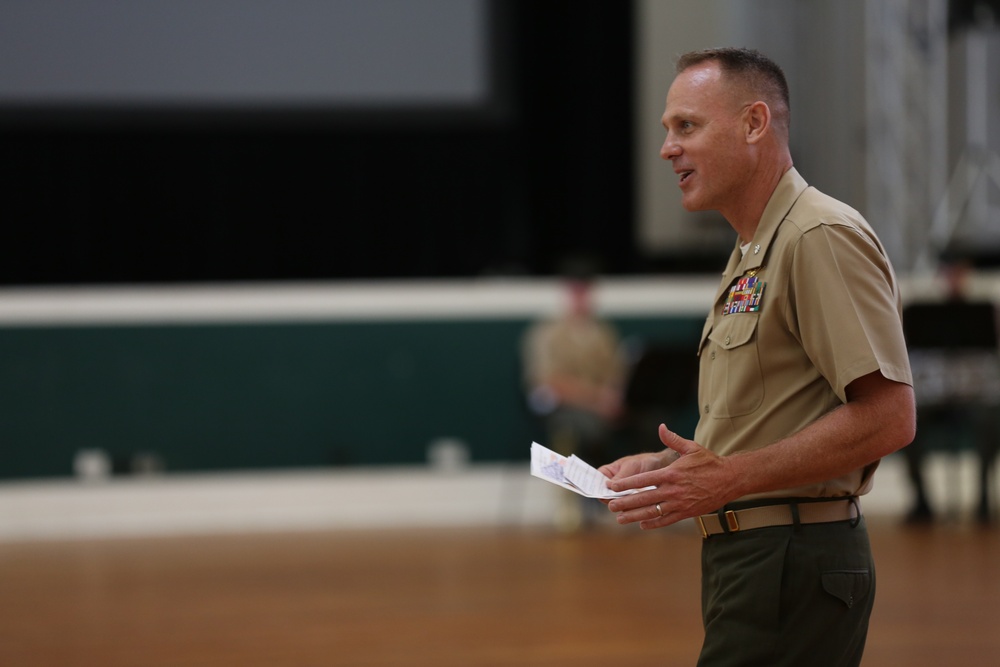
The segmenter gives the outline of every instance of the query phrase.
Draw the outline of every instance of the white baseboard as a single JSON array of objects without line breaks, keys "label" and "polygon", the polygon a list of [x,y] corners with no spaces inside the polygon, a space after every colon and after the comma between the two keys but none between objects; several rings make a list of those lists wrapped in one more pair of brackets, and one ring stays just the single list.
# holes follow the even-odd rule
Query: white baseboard
[{"label": "white baseboard", "polygon": [[[569,493],[530,476],[527,462],[520,464],[476,465],[450,472],[424,467],[406,467],[180,475],[109,479],[101,482],[82,482],[77,480],[8,482],[0,484],[0,541],[148,536],[201,533],[347,529],[375,529],[550,524],[561,494]],[[976,489],[976,458],[964,454],[957,456],[936,455],[930,459],[928,480],[932,497],[954,510],[971,507]],[[876,476],[875,490],[862,500],[866,514],[903,516],[911,500],[903,459],[897,455],[884,460]]]}]

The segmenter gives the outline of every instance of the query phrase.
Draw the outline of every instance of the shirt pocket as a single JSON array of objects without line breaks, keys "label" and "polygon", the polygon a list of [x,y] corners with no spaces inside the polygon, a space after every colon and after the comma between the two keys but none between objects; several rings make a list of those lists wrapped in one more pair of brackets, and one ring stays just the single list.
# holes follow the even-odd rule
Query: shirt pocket
[{"label": "shirt pocket", "polygon": [[702,352],[702,364],[709,369],[702,380],[707,380],[708,391],[702,402],[708,416],[719,418],[729,418],[750,414],[762,405],[764,393],[763,377],[756,333],[759,319],[759,313],[738,313],[723,317],[708,334],[708,342]]}]

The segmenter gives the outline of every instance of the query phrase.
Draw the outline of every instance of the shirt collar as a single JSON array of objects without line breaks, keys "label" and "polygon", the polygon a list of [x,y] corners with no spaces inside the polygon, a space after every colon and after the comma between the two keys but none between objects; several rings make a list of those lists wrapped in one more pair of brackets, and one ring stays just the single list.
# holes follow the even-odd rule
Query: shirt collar
[{"label": "shirt collar", "polygon": [[[748,270],[762,266],[768,249],[778,228],[799,197],[809,186],[793,166],[787,170],[780,179],[763,212],[745,257],[744,269]],[[740,245],[737,240],[737,250]]]},{"label": "shirt collar", "polygon": [[781,223],[801,194],[808,188],[808,184],[793,166],[783,174],[763,211],[753,238],[745,255],[740,252],[740,239],[738,238],[724,275],[730,279],[736,271],[743,273],[763,266],[767,251]]},{"label": "shirt collar", "polygon": [[754,235],[748,255],[757,260],[755,264],[749,264],[747,268],[753,268],[761,265],[767,249],[782,221],[787,215],[801,194],[807,189],[808,185],[793,166],[780,179],[766,206]]}]

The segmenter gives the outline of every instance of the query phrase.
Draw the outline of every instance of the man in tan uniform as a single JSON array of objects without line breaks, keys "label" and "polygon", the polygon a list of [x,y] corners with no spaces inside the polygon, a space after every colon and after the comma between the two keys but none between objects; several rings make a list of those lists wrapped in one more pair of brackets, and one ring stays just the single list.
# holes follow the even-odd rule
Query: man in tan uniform
[{"label": "man in tan uniform", "polygon": [[[547,442],[552,449],[566,456],[574,454],[590,462],[605,461],[613,426],[621,411],[626,367],[619,336],[613,325],[597,316],[592,305],[592,284],[587,279],[571,279],[566,282],[567,309],[561,316],[535,323],[526,332],[522,341],[523,369],[529,407],[538,415],[545,426]],[[560,494],[563,503],[557,508],[556,527],[568,533],[580,528],[589,517],[586,512],[592,504],[599,512],[599,504],[567,494]]]},{"label": "man in tan uniform", "polygon": [[891,264],[872,229],[856,211],[808,186],[793,166],[788,145],[789,106],[787,84],[780,68],[760,53],[743,49],[722,49],[682,55],[662,119],[667,135],[660,155],[673,164],[686,210],[718,210],[739,236],[704,328],[700,345],[699,422],[692,441],[659,426],[665,450],[623,458],[602,468],[613,491],[656,487],[609,502],[619,521],[654,530],[693,517],[704,536],[702,559],[705,639],[698,665],[859,665],[874,597],[874,569],[859,497],[869,490],[878,460],[911,442],[916,427],[912,382],[901,326],[901,300]]}]

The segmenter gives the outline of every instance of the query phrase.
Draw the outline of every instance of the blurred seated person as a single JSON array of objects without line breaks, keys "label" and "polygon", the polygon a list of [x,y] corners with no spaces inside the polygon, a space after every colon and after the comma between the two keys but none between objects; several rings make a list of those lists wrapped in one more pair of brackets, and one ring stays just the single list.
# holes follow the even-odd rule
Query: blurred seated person
[{"label": "blurred seated person", "polygon": [[942,262],[940,273],[947,287],[944,300],[912,303],[905,308],[903,322],[911,360],[917,403],[918,426],[915,441],[904,449],[914,496],[913,504],[906,517],[908,523],[927,523],[934,519],[934,511],[928,497],[924,475],[926,455],[936,441],[947,446],[970,438],[979,457],[980,471],[976,516],[980,522],[990,522],[991,469],[1000,443],[1000,421],[997,414],[1000,407],[1000,355],[997,332],[997,311],[992,301],[969,299],[968,286],[971,264],[965,260],[947,259]]},{"label": "blurred seated person", "polygon": [[595,315],[592,302],[592,283],[583,279],[574,279],[567,282],[567,309],[562,315],[533,324],[524,335],[522,350],[524,375],[530,409],[544,419],[549,440],[548,447],[564,455],[575,454],[595,465],[601,462],[586,457],[599,458],[613,423],[621,411],[626,368],[617,331],[613,326]]},{"label": "blurred seated person", "polygon": [[[618,333],[612,325],[596,316],[592,302],[592,283],[586,279],[569,279],[566,285],[567,307],[562,315],[535,323],[526,331],[522,341],[523,378],[529,407],[543,422],[547,439],[546,446],[566,456],[575,454],[597,468],[607,461],[607,450],[617,419],[621,413],[626,367]],[[568,499],[556,521],[564,528],[574,529],[585,519],[574,495],[566,494]]]}]

